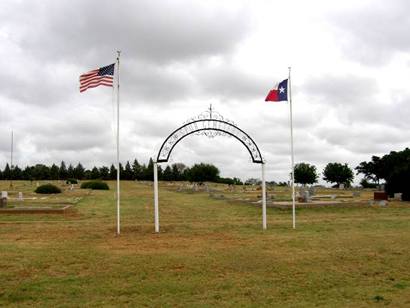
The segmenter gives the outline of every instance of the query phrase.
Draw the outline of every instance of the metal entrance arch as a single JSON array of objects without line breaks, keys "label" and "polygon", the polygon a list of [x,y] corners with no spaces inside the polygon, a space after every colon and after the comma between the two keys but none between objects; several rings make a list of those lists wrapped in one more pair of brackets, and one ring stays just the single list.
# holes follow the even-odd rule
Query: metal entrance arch
[{"label": "metal entrance arch", "polygon": [[233,122],[222,117],[219,113],[212,110],[212,104],[209,109],[198,116],[190,119],[180,127],[173,131],[164,141],[158,153],[154,166],[154,210],[155,232],[159,232],[159,213],[158,190],[158,163],[168,162],[171,153],[175,146],[183,139],[191,134],[200,135],[204,135],[210,138],[213,138],[217,136],[231,136],[235,138],[245,146],[249,153],[253,163],[261,164],[262,168],[262,225],[263,229],[267,229],[266,216],[266,196],[265,173],[265,165],[258,147],[252,138],[242,130]]}]

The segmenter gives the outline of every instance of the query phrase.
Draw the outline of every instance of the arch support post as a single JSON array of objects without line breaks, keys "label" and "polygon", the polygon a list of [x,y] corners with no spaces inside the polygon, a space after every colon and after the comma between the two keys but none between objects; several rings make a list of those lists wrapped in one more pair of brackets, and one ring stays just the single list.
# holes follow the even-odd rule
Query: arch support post
[{"label": "arch support post", "polygon": [[267,230],[267,226],[266,209],[266,191],[265,172],[265,164],[264,162],[261,164],[262,168],[262,223],[264,231],[266,228]]},{"label": "arch support post", "polygon": [[154,214],[155,228],[155,232],[158,233],[159,233],[159,213],[158,194],[158,171],[157,162],[154,162],[153,166],[154,180]]}]

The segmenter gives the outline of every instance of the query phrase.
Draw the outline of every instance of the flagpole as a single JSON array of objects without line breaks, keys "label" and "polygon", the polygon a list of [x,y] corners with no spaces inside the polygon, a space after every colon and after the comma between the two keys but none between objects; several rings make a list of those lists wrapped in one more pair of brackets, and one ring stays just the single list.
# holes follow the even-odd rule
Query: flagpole
[{"label": "flagpole", "polygon": [[121,51],[117,51],[117,141],[116,145],[117,149],[117,235],[120,235],[120,162],[119,143],[119,130],[120,108],[119,110],[120,102],[120,55]]},{"label": "flagpole", "polygon": [[293,229],[297,228],[296,227],[295,206],[295,197],[294,176],[294,156],[293,135],[293,117],[292,108],[291,77],[291,67],[288,67],[289,71],[288,83],[289,85],[288,89],[289,91],[289,98],[290,118],[290,128],[291,148],[291,172],[292,192],[292,209],[293,225]]},{"label": "flagpole", "polygon": [[12,129],[11,134],[11,143],[10,166],[10,188],[14,187],[13,186],[13,156],[14,140],[14,134]]}]

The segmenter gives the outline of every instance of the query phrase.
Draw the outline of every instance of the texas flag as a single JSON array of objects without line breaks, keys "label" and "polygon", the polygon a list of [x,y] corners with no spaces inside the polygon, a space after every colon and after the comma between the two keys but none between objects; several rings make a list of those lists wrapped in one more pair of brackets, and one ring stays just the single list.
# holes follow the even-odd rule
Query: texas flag
[{"label": "texas flag", "polygon": [[277,88],[275,89],[270,90],[266,98],[265,97],[265,101],[287,101],[288,99],[288,79],[286,79],[284,80],[278,84]]}]

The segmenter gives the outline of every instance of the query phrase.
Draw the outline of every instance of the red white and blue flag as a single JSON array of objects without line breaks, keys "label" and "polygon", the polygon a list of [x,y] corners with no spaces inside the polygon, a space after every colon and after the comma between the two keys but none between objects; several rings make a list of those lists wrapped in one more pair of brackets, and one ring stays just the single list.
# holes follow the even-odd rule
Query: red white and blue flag
[{"label": "red white and blue flag", "polygon": [[265,97],[265,101],[288,101],[288,79],[286,79],[281,82],[278,85],[275,89],[270,90],[266,98]]},{"label": "red white and blue flag", "polygon": [[93,70],[81,75],[80,78],[80,92],[82,92],[90,88],[93,88],[101,85],[106,86],[113,87],[113,82],[114,70],[115,64],[111,64],[107,66],[106,66]]}]

